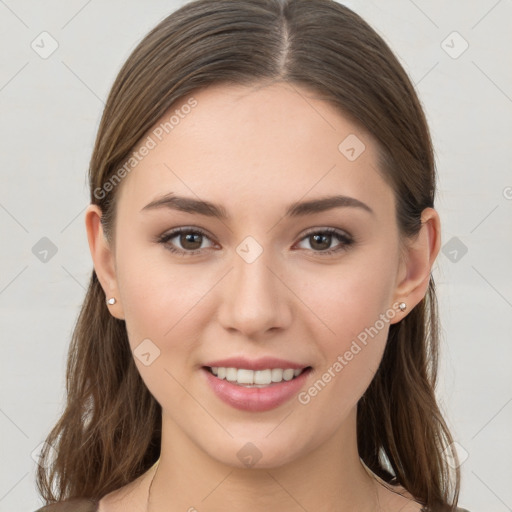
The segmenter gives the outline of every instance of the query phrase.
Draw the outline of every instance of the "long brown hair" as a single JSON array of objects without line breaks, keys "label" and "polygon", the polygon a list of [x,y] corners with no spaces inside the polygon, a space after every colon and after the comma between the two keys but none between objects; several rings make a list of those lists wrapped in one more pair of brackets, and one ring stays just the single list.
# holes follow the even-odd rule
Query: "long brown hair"
[{"label": "long brown hair", "polygon": [[[116,187],[106,187],[145,135],[177,101],[202,88],[219,83],[251,85],[281,81],[307,88],[342,112],[376,139],[380,153],[379,169],[395,193],[397,223],[403,239],[418,234],[422,209],[434,206],[436,175],[432,143],[422,107],[407,74],[383,39],[363,19],[346,7],[332,0],[198,0],[188,3],[159,23],[138,45],[119,72],[105,106],[89,168],[91,202],[101,207],[103,227],[109,240],[114,240]],[[78,497],[97,499],[129,483],[149,469],[160,456],[161,408],[144,384],[133,361],[124,322],[113,318],[105,306],[105,295],[94,271],[71,341],[66,374],[67,402],[62,416],[47,438],[37,479],[39,492],[49,502]],[[392,484],[400,484],[430,510],[454,510],[458,498],[460,478],[458,468],[452,472],[442,453],[453,441],[436,401],[435,390],[438,354],[439,329],[434,282],[431,276],[425,298],[401,321],[391,326],[382,362],[372,382],[358,404],[357,434],[360,457],[375,474]]]}]

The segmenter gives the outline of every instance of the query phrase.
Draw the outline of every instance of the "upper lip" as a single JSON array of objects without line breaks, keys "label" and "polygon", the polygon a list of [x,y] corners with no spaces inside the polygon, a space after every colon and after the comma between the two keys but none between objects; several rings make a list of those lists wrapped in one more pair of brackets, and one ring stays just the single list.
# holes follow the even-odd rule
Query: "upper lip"
[{"label": "upper lip", "polygon": [[256,359],[249,359],[239,356],[241,357],[236,357],[214,360],[205,364],[205,366],[212,367],[220,367],[255,370],[274,369],[278,368],[283,369],[302,369],[307,367],[307,365],[302,364],[273,357],[264,357]]}]

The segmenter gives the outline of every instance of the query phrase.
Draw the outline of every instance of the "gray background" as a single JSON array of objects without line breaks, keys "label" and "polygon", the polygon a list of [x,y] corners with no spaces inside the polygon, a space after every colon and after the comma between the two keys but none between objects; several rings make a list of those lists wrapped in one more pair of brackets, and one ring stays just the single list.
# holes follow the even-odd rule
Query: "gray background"
[{"label": "gray background", "polygon": [[[2,343],[0,413],[0,511],[28,512],[40,506],[34,481],[36,463],[31,457],[56,421],[63,403],[65,359],[70,336],[92,267],[82,215],[88,203],[86,171],[105,98],[119,68],[142,36],[183,2],[170,1],[72,0],[68,1],[0,0],[0,117],[2,169],[0,175],[0,315]],[[434,268],[439,294],[443,339],[438,395],[458,445],[463,481],[460,504],[472,511],[503,512],[512,510],[512,385],[511,380],[512,284],[510,264],[512,260],[512,67],[512,4],[511,0],[453,1],[388,0],[379,2],[355,1],[345,2],[375,27],[397,54],[416,85],[432,128],[439,174],[439,193],[436,205],[442,220],[442,249]],[[51,55],[45,55],[54,43],[59,45]]]}]

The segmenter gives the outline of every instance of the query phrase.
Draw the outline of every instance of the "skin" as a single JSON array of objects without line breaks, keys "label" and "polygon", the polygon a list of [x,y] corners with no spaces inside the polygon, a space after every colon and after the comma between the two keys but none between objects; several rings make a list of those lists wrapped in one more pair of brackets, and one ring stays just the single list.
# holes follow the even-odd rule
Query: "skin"
[{"label": "skin", "polygon": [[[161,353],[148,367],[134,357],[143,380],[164,411],[160,462],[132,483],[100,500],[100,512],[144,510],[152,477],[150,511],[224,511],[228,502],[230,510],[273,511],[419,511],[420,507],[403,488],[388,489],[364,468],[358,456],[356,440],[356,404],[372,380],[383,353],[390,325],[402,319],[425,296],[432,266],[440,248],[440,221],[433,208],[423,210],[420,234],[401,249],[393,192],[377,171],[377,147],[373,138],[306,89],[281,83],[258,87],[216,85],[193,94],[198,104],[119,184],[115,236],[111,244],[106,241],[99,220],[102,212],[92,204],[86,212],[86,228],[93,262],[106,297],[116,297],[116,305],[108,306],[112,315],[125,321],[132,350],[148,337]],[[207,385],[200,367],[212,359],[243,354],[251,358],[271,355],[314,367],[303,390],[313,385],[351,345],[355,337],[401,300],[408,304],[405,312],[398,311],[353,359],[306,405],[294,398],[272,410],[258,413],[238,410],[220,401]],[[222,204],[232,218],[224,220],[164,208],[140,211],[152,200],[169,192]],[[353,207],[337,208],[296,218],[283,218],[287,204],[322,197],[336,192],[353,197],[369,205],[375,214]],[[166,244],[188,251],[200,246],[200,253],[189,257],[172,253],[155,238],[179,226],[202,229],[208,233],[194,245],[178,235]],[[329,226],[353,235],[355,242],[346,248],[334,235],[321,246],[305,231],[315,228],[314,234]],[[355,134],[367,147],[355,161],[349,161],[337,147],[350,134]],[[249,235],[264,249],[258,258],[250,264],[236,253],[237,246]],[[236,453],[250,441],[262,455],[255,466],[246,468]],[[342,249],[328,256],[320,254],[326,247]]]}]

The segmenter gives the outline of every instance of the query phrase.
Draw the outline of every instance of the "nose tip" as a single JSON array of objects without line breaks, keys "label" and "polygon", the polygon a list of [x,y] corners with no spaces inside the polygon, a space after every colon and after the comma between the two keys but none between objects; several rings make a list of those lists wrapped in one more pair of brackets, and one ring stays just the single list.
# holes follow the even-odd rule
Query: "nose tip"
[{"label": "nose tip", "polygon": [[[290,320],[290,316],[285,297],[282,294],[285,289],[264,257],[260,255],[255,259],[249,258],[250,262],[242,256],[235,263],[235,267],[226,280],[219,312],[219,320],[225,329],[238,331],[248,337],[254,337],[269,331],[285,327]],[[254,245],[249,240],[246,254],[254,255]]]}]

